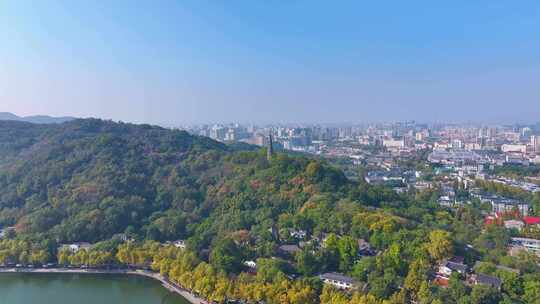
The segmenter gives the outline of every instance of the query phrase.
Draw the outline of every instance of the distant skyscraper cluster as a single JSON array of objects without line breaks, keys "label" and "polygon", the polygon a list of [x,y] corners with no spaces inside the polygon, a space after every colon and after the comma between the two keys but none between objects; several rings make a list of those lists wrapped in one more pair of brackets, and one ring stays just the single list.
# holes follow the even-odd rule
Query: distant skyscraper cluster
[{"label": "distant skyscraper cluster", "polygon": [[388,150],[405,154],[424,149],[440,150],[460,150],[480,152],[486,151],[501,152],[498,157],[503,161],[520,163],[535,162],[539,161],[536,155],[540,153],[540,125],[524,126],[495,126],[440,124],[424,124],[413,122],[409,122],[354,125],[306,125],[298,124],[284,125],[280,124],[259,126],[255,125],[229,124],[203,125],[192,126],[187,130],[198,135],[207,136],[219,141],[228,142],[243,142],[263,147],[269,145],[269,140],[273,139],[273,146],[281,149],[328,155],[337,155],[353,157],[360,147],[365,146],[383,147]]}]

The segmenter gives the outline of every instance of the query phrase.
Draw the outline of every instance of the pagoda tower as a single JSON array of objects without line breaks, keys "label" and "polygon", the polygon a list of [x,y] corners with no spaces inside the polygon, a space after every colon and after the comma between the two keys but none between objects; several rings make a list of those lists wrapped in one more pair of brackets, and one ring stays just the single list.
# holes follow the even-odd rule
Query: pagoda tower
[{"label": "pagoda tower", "polygon": [[270,161],[272,157],[274,152],[273,151],[273,141],[272,134],[269,134],[269,137],[267,151],[267,160]]}]

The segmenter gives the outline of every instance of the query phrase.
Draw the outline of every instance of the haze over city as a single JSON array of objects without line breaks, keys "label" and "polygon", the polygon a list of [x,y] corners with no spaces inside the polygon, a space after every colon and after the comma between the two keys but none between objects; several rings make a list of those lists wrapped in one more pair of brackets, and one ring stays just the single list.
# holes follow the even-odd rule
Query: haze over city
[{"label": "haze over city", "polygon": [[261,1],[182,1],[144,2],[135,6],[131,1],[99,2],[46,1],[8,1],[0,3],[0,101],[0,110],[23,115],[46,114],[58,116],[96,117],[127,121],[175,124],[201,122],[344,122],[416,120],[430,122],[535,122],[540,115],[538,81],[540,74],[540,43],[537,30],[540,26],[540,2],[531,1],[456,1],[446,4],[430,1],[368,3],[360,1],[278,1],[270,3]]}]

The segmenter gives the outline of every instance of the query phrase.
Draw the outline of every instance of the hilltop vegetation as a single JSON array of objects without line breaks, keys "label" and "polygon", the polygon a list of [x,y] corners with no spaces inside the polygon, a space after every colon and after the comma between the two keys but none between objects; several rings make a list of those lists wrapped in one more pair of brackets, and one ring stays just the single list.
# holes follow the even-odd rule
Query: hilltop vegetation
[{"label": "hilltop vegetation", "polygon": [[[225,145],[212,140],[154,126],[125,124],[91,119],[77,120],[59,125],[34,125],[17,122],[0,122],[0,227],[16,226],[15,236],[0,242],[0,262],[41,263],[56,261],[62,264],[99,266],[112,264],[151,267],[186,287],[192,288],[208,298],[220,302],[227,298],[274,303],[403,303],[413,300],[419,303],[497,303],[501,300],[536,302],[538,267],[533,256],[524,255],[517,259],[506,255],[509,232],[498,227],[491,227],[482,234],[483,218],[479,206],[466,205],[454,212],[438,206],[436,190],[398,194],[388,188],[348,180],[342,172],[325,162],[303,156],[293,156],[279,152],[269,161],[264,150]],[[435,265],[455,255],[463,256],[469,265],[478,260],[517,268],[527,276],[517,278],[504,274],[502,291],[480,286],[468,287],[458,278],[452,279],[450,288],[444,289],[431,284]],[[354,277],[363,288],[360,292],[349,294],[326,287],[315,276],[325,272],[341,272]],[[95,243],[91,250],[72,253],[58,249],[58,243],[81,242]],[[368,240],[376,254],[360,256],[358,239]],[[279,250],[279,245],[303,243],[297,252],[287,255]],[[247,275],[243,261],[256,260],[258,268],[256,276]],[[184,238],[188,248],[180,249],[160,244]],[[116,237],[119,233],[132,240],[125,243]]]},{"label": "hilltop vegetation", "polygon": [[[55,238],[62,242],[86,241],[93,242],[106,239],[123,232],[143,238],[164,241],[196,236],[192,241],[197,248],[207,248],[215,237],[244,229],[250,231],[265,231],[288,216],[299,217],[299,211],[324,207],[331,210],[335,205],[327,203],[362,195],[369,202],[377,201],[376,195],[394,195],[390,193],[360,193],[356,185],[348,181],[341,172],[325,164],[303,157],[290,157],[281,153],[268,163],[263,151],[239,151],[206,138],[192,136],[182,131],[173,131],[156,127],[125,124],[96,120],[79,120],[56,126],[47,126],[10,122],[0,124],[0,135],[3,166],[0,172],[0,225],[5,226],[16,225],[18,233],[41,238]],[[325,222],[313,218],[300,226],[309,230],[326,231]]]},{"label": "hilltop vegetation", "polygon": [[[188,221],[182,210],[191,208],[190,215],[203,212],[203,187],[221,174],[206,167],[213,161],[219,162],[228,150],[226,146],[204,138],[193,137],[182,131],[172,131],[156,127],[124,124],[95,120],[79,120],[56,126],[32,125],[23,123],[3,122],[0,126],[1,153],[3,165],[0,174],[0,224],[4,226],[15,225],[20,232],[41,237],[53,236],[63,241],[96,241],[106,239],[129,228],[133,233],[141,233],[155,223],[171,221]],[[164,238],[167,233],[163,227],[159,227]],[[178,232],[168,231],[173,236]]]}]

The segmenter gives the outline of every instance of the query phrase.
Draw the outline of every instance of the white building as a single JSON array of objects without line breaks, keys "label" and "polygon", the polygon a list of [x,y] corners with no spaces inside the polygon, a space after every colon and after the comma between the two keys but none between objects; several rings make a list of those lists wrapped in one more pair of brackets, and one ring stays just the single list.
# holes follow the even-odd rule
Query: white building
[{"label": "white building", "polygon": [[526,153],[527,151],[527,146],[523,144],[503,144],[501,147],[501,151],[505,153],[511,152]]},{"label": "white building", "polygon": [[524,226],[524,222],[519,220],[506,220],[508,221],[504,221],[504,224],[505,228],[510,229],[516,229],[520,231],[521,231]]},{"label": "white building", "polygon": [[535,152],[540,152],[540,136],[534,135],[530,137],[530,144],[532,148]]},{"label": "white building", "polygon": [[185,249],[186,247],[185,241],[183,240],[177,240],[173,242],[173,245],[177,248]]},{"label": "white building", "polygon": [[468,151],[475,150],[479,150],[481,149],[481,145],[477,143],[465,143],[464,148],[466,150],[470,150]]},{"label": "white building", "polygon": [[257,265],[255,261],[249,260],[250,261],[245,261],[243,264],[248,267],[252,269],[256,269],[257,267]]},{"label": "white building", "polygon": [[299,230],[291,228],[289,228],[288,231],[290,236],[297,239],[305,239],[307,235],[307,232],[303,230]]},{"label": "white building", "polygon": [[14,227],[8,227],[4,229],[0,229],[0,239],[1,239],[5,238],[8,233],[16,231]]},{"label": "white building", "polygon": [[353,278],[337,273],[326,273],[321,275],[320,274],[320,279],[326,284],[328,284],[340,289],[351,289],[355,287],[355,282]]},{"label": "white building", "polygon": [[472,151],[460,150],[445,151],[443,150],[434,150],[428,157],[428,161],[432,163],[445,164],[451,164],[472,163],[476,163],[482,160],[481,156]]},{"label": "white building", "polygon": [[494,213],[505,213],[512,212],[516,210],[523,216],[528,216],[529,209],[529,205],[526,203],[521,202],[509,199],[493,199],[492,201],[491,199],[492,211]]},{"label": "white building", "polygon": [[443,261],[439,266],[438,273],[437,271],[437,276],[443,277],[446,278],[450,278],[450,277],[453,272],[457,272],[463,275],[466,273],[467,269],[467,265],[461,263],[449,261]]},{"label": "white building", "polygon": [[526,250],[533,253],[540,254],[540,240],[527,238],[519,238],[515,237],[511,239],[511,242],[512,246],[518,246],[522,247]]},{"label": "white building", "polygon": [[394,139],[384,139],[383,142],[383,146],[389,148],[401,148],[405,147],[405,143],[403,139],[398,140]]},{"label": "white building", "polygon": [[90,243],[84,242],[76,242],[78,243],[66,244],[62,244],[59,249],[60,250],[68,250],[73,253],[76,253],[81,250],[90,250],[92,246]]},{"label": "white building", "polygon": [[455,140],[452,140],[451,144],[453,149],[462,149],[463,147],[463,143],[462,141],[458,139],[453,139]]}]

